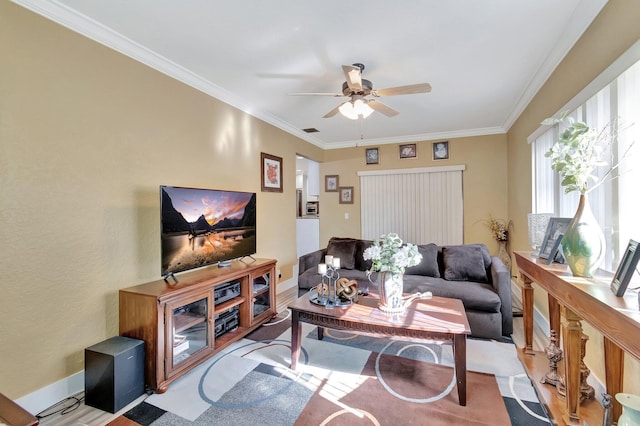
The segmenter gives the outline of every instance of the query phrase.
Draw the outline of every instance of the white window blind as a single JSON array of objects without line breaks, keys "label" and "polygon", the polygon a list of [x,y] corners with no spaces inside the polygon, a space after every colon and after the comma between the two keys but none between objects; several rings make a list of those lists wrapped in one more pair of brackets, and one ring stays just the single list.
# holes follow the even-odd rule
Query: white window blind
[{"label": "white window blind", "polygon": [[440,245],[447,244],[463,244],[463,199],[462,172],[466,166],[445,167],[359,172],[361,200],[361,235],[363,239],[375,239],[381,235],[391,232],[397,232],[403,240],[417,244],[435,243]]}]

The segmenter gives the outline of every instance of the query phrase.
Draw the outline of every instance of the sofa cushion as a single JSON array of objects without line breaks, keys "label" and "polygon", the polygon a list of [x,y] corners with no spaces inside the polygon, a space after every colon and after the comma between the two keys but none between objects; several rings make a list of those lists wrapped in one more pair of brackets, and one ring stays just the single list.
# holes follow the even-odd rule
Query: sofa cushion
[{"label": "sofa cushion", "polygon": [[457,246],[446,246],[442,248],[444,268],[444,279],[452,281],[465,281],[488,282],[484,257],[482,252],[482,248],[477,245],[461,245]]},{"label": "sofa cushion", "polygon": [[354,269],[355,265],[356,239],[338,239],[332,238],[328,243],[326,255],[329,255],[340,258],[340,269]]},{"label": "sofa cushion", "polygon": [[470,309],[483,312],[499,313],[501,308],[501,301],[499,296],[493,289],[492,284],[467,281],[448,281],[442,278],[437,278],[412,275],[406,275],[403,277],[404,285],[404,292],[412,294],[416,292],[420,292],[431,291],[434,296],[461,299],[466,310]]},{"label": "sofa cushion", "polygon": [[422,256],[421,262],[415,266],[406,268],[405,274],[428,276],[438,278],[441,276],[439,271],[438,260],[438,246],[432,243],[431,244],[421,245],[417,246],[419,252]]},{"label": "sofa cushion", "polygon": [[368,248],[373,245],[373,241],[369,240],[356,240],[355,265],[355,269],[362,271],[369,270],[372,266],[372,260],[364,260],[364,251]]}]

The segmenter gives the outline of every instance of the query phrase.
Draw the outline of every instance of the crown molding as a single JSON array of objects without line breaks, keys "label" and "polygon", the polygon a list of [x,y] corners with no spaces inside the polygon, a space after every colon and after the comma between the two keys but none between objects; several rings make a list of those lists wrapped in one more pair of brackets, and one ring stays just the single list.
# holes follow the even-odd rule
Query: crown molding
[{"label": "crown molding", "polygon": [[438,140],[458,138],[502,134],[506,133],[505,129],[501,127],[492,127],[488,128],[467,129],[461,130],[420,134],[384,138],[366,139],[347,141],[325,144],[324,149],[334,149],[369,146],[403,143]]},{"label": "crown molding", "polygon": [[312,144],[322,148],[323,142],[280,119],[263,111],[258,111],[246,100],[218,86],[176,63],[154,52],[92,19],[78,12],[55,0],[10,0],[13,2],[94,41],[129,57],[189,86],[232,106],[250,115],[266,122]]},{"label": "crown molding", "polygon": [[559,40],[554,47],[547,55],[533,74],[525,89],[518,99],[504,123],[502,127],[508,130],[523,112],[531,101],[575,44],[582,36],[606,4],[608,0],[582,0],[576,7],[570,21],[566,27]]},{"label": "crown molding", "polygon": [[583,0],[576,9],[571,23],[567,27],[561,40],[545,59],[533,76],[531,81],[503,125],[489,128],[470,129],[448,132],[441,132],[384,138],[342,141],[338,142],[325,142],[279,118],[271,114],[255,109],[249,101],[234,94],[201,77],[197,74],[154,52],[92,19],[70,8],[56,0],[11,0],[12,2],[105,46],[148,66],[166,75],[284,131],[298,138],[325,150],[374,145],[390,144],[428,140],[499,134],[505,133],[520,115],[551,74],[557,65],[583,33],[588,26],[578,24],[579,16],[595,17],[608,0]]}]

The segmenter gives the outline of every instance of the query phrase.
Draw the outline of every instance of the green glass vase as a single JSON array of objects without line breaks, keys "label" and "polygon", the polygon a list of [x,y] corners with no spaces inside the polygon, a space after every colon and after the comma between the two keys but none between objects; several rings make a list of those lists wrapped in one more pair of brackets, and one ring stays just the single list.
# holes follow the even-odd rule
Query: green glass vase
[{"label": "green glass vase", "polygon": [[581,194],[578,207],[575,215],[565,231],[562,241],[562,247],[563,255],[574,276],[585,277],[592,277],[604,259],[606,246],[603,232],[596,220],[589,205],[587,198],[585,194]]}]

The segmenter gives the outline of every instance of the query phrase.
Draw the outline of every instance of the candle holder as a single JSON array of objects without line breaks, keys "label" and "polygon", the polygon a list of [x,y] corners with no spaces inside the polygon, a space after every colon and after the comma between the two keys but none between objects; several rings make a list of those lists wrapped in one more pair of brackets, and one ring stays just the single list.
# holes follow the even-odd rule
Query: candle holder
[{"label": "candle holder", "polygon": [[[332,265],[327,265],[327,270],[325,275],[328,280],[328,295],[327,306],[332,307],[337,306],[339,303],[336,290],[336,283],[340,276],[337,270],[339,267],[339,259],[334,257]],[[336,259],[338,260],[336,268]]]},{"label": "candle holder", "polygon": [[340,259],[327,254],[325,257],[325,264],[318,264],[318,272],[321,276],[321,283],[316,287],[317,291],[317,303],[329,307],[334,307],[340,304],[336,289],[337,281],[340,277],[338,270],[340,267]]}]

